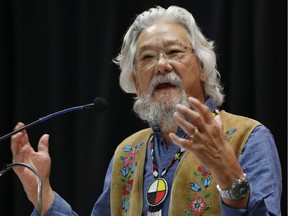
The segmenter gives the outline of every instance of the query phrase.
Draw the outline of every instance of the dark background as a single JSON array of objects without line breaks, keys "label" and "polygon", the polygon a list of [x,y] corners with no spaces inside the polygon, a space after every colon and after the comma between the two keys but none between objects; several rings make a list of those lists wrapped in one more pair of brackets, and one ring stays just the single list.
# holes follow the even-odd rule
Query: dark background
[{"label": "dark background", "polygon": [[[0,0],[0,136],[10,132],[18,121],[29,123],[44,115],[69,107],[88,103],[98,96],[106,98],[110,105],[108,111],[100,114],[89,111],[79,111],[62,116],[28,130],[34,148],[40,136],[44,133],[50,133],[50,152],[52,159],[51,183],[54,189],[66,199],[80,215],[89,215],[94,203],[102,191],[105,172],[115,147],[127,136],[145,126],[132,112],[133,96],[124,93],[120,88],[118,83],[119,69],[111,62],[120,49],[122,37],[136,15],[154,5],[168,6],[173,4],[185,7],[194,14],[196,20],[207,37],[216,42],[216,50],[218,58],[218,68],[222,75],[222,81],[225,87],[226,101],[223,108],[230,112],[254,118],[260,121],[270,129],[275,137],[283,169],[283,194],[282,201],[283,215],[286,215],[287,135],[287,7],[286,0],[275,1],[271,0],[186,0],[179,1],[119,0]],[[28,200],[16,175],[12,172],[0,178],[0,215],[29,215],[33,208]],[[0,143],[0,164],[11,161],[9,139]]]}]

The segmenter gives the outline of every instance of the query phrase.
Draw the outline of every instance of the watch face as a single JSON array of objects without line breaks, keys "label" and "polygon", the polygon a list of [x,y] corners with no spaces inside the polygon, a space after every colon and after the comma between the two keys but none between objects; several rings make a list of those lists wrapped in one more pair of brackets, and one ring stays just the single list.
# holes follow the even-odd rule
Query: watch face
[{"label": "watch face", "polygon": [[240,180],[236,182],[235,182],[232,187],[231,190],[231,195],[232,199],[240,199],[246,196],[247,192],[249,189],[249,185],[247,180]]}]

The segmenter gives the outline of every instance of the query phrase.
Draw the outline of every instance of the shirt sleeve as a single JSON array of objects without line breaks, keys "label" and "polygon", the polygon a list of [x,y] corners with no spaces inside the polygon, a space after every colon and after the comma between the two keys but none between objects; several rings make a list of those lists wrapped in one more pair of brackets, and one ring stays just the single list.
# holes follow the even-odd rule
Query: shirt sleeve
[{"label": "shirt sleeve", "polygon": [[280,205],[281,201],[282,184],[281,167],[278,153],[273,136],[269,130],[264,126],[258,126],[253,131],[247,141],[238,160],[243,170],[246,174],[250,187],[250,195],[247,209],[236,209],[228,207],[221,201],[222,212],[223,216],[235,215],[234,216],[270,215],[281,216],[281,209]]},{"label": "shirt sleeve", "polygon": [[[69,204],[59,195],[55,192],[54,191],[55,197],[55,198],[54,202],[48,210],[45,215],[46,216],[77,216],[77,213],[74,212]],[[38,214],[37,210],[35,208],[31,215],[32,216],[37,216]]]},{"label": "shirt sleeve", "polygon": [[[106,216],[110,216],[110,187],[112,171],[113,163],[113,158],[112,158],[109,165],[105,178],[104,187],[103,192],[98,199],[95,204],[92,211],[91,216],[96,216],[101,215]],[[78,214],[73,211],[71,207],[60,195],[55,192],[54,191],[55,197],[55,198],[54,202],[48,210],[45,216],[78,216]],[[32,216],[37,216],[38,214],[37,209],[34,209],[34,210],[31,215]]]},{"label": "shirt sleeve", "polygon": [[113,162],[113,158],[112,158],[108,167],[105,178],[104,182],[104,186],[102,194],[100,196],[96,202],[93,208],[91,215],[94,216],[102,215],[105,216],[109,216],[111,215],[110,202],[110,189],[112,173]]}]

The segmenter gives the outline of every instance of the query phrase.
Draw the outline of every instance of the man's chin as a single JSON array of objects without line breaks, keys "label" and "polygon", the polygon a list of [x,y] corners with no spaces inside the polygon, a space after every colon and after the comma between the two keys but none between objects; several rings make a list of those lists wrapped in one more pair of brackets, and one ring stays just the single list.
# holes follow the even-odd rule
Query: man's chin
[{"label": "man's chin", "polygon": [[158,104],[161,105],[165,106],[166,105],[172,105],[170,104],[176,101],[179,101],[181,97],[181,96],[178,91],[177,93],[174,92],[166,92],[158,93],[160,92],[155,92],[151,97],[151,99],[153,102]]}]

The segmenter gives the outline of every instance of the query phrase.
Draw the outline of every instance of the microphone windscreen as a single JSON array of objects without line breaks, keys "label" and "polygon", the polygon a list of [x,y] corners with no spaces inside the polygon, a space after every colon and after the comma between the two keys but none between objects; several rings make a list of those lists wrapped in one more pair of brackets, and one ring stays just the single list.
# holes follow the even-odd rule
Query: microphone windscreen
[{"label": "microphone windscreen", "polygon": [[108,107],[108,103],[104,98],[98,97],[93,100],[94,106],[97,112],[101,112],[105,111]]}]

